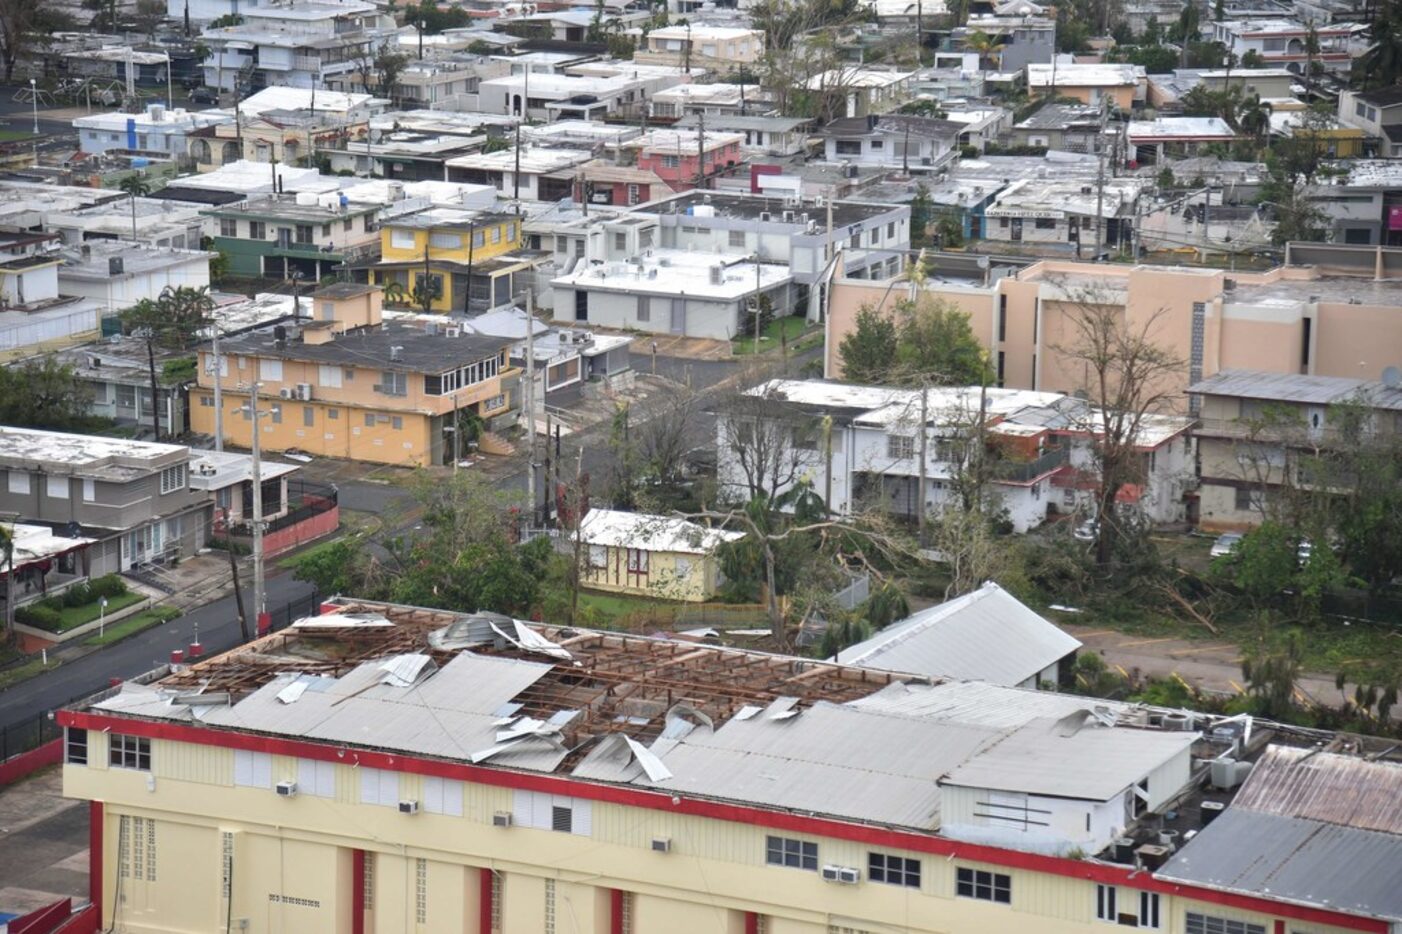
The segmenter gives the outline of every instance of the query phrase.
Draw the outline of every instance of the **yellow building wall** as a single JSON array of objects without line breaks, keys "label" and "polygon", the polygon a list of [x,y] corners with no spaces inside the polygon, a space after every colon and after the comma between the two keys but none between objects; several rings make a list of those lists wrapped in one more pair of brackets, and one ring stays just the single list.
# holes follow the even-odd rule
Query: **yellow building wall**
[{"label": "yellow building wall", "polygon": [[[327,403],[264,398],[259,406],[266,411],[273,403],[282,407],[282,421],[276,424],[267,414],[259,419],[261,448],[265,451],[279,451],[296,448],[313,455],[406,466],[426,466],[432,461],[432,418],[425,414],[398,409],[355,408]],[[226,443],[245,448],[251,447],[253,421],[244,418],[240,410],[248,397],[229,393],[223,396],[224,409],[223,428]],[[193,431],[212,435],[215,431],[214,407],[201,403],[201,397],[212,399],[212,390],[191,389],[191,427]],[[311,427],[305,423],[304,408],[313,410]],[[366,423],[367,414],[375,416],[376,424],[371,426]],[[394,418],[400,418],[402,427],[394,428]]]},{"label": "yellow building wall", "polygon": [[[422,273],[422,264],[427,250],[430,275],[442,276],[442,293],[431,302],[431,311],[446,312],[466,307],[465,296],[454,295],[453,272],[462,270],[457,266],[449,267],[434,262],[439,260],[459,264],[487,261],[518,249],[520,245],[520,222],[512,219],[481,224],[470,231],[453,229],[429,230],[413,228],[413,246],[396,246],[394,242],[396,230],[402,237],[407,228],[383,227],[381,233],[382,263],[419,263],[418,269],[398,270],[372,269],[371,275],[374,282],[383,286],[392,281],[395,272],[405,272],[407,280],[406,294],[412,290],[416,274]],[[443,244],[443,238],[457,238],[457,246]],[[430,244],[430,235],[440,238],[440,245]],[[481,242],[474,246],[468,246],[480,233]]]},{"label": "yellow building wall", "polygon": [[[920,934],[1088,934],[1105,924],[1094,919],[1095,885],[1089,881],[894,849],[881,851],[922,860],[920,889],[864,881],[854,886],[825,883],[818,873],[765,865],[765,827],[594,801],[589,835],[491,825],[492,812],[512,809],[511,789],[463,783],[463,817],[400,813],[393,807],[357,804],[360,777],[352,754],[335,767],[334,795],[281,797],[268,788],[233,787],[231,755],[227,751],[152,740],[152,773],[65,764],[63,777],[66,796],[104,801],[103,926],[112,924],[115,905],[122,932],[222,931],[220,911],[249,920],[247,932],[344,933],[362,893],[351,891],[352,849],[370,851],[372,932],[477,932],[479,867],[500,874],[502,934],[607,934],[611,889],[630,892],[635,934],[739,934],[747,910],[767,916],[771,934],[827,934],[829,926]],[[143,819],[142,833],[153,832],[155,879],[121,879],[121,901],[116,896],[121,817]],[[1012,877],[1011,906],[955,897],[955,871],[960,866],[992,869]],[[1163,931],[1180,931],[1187,909],[1273,926],[1269,915],[1204,905],[1162,894]],[[866,868],[867,844],[785,832],[819,844],[819,863]],[[233,834],[232,907],[223,902],[223,833]],[[295,776],[296,759],[273,757],[272,781]],[[89,732],[90,761],[106,761],[103,736]],[[418,796],[422,780],[401,773],[401,797]],[[671,853],[652,852],[651,839],[670,837]],[[1309,934],[1341,934],[1343,929],[1310,924]]]},{"label": "yellow building wall", "polygon": [[[457,237],[459,242],[456,246],[429,244],[430,230],[414,228],[414,247],[394,246],[394,233],[397,229],[402,236],[406,229],[387,225],[381,229],[381,245],[382,259],[391,262],[422,262],[427,247],[429,259],[442,259],[462,263],[488,260],[519,248],[519,220],[505,219],[493,223],[485,223],[474,228],[474,235],[478,232],[482,233],[481,243],[469,249],[469,231],[453,229],[435,230],[431,233],[439,239]],[[498,238],[493,242],[493,230]]]},{"label": "yellow building wall", "polygon": [[[623,594],[646,596],[675,601],[702,602],[714,596],[717,577],[717,560],[712,556],[654,551],[648,552],[648,573],[645,577],[628,572],[628,548],[606,547],[606,566],[598,568],[592,564],[586,546],[581,577],[583,584],[590,589]],[[677,564],[679,558],[691,565],[683,572],[679,572]]]}]

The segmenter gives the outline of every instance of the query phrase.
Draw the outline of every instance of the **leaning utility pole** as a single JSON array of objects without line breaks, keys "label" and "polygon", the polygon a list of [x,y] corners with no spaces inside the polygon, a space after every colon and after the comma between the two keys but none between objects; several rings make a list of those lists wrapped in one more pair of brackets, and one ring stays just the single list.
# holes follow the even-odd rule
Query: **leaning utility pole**
[{"label": "leaning utility pole", "polygon": [[704,111],[697,114],[698,120],[698,158],[697,189],[706,189],[705,150],[705,138]]},{"label": "leaning utility pole", "polygon": [[527,481],[532,527],[538,527],[538,515],[539,511],[536,488],[536,451],[535,388],[534,344],[533,333],[535,320],[534,315],[534,290],[528,286],[526,293],[526,372],[525,395],[527,430],[527,444],[528,472]]},{"label": "leaning utility pole", "polygon": [[1092,254],[1092,261],[1096,261],[1103,242],[1103,209],[1105,178],[1105,151],[1104,136],[1108,115],[1108,97],[1103,97],[1102,102],[1099,132],[1097,137],[1098,147],[1097,193],[1096,206],[1095,229],[1096,238],[1095,249]]},{"label": "leaning utility pole", "polygon": [[214,450],[221,453],[223,449],[222,383],[222,360],[219,349],[219,339],[220,331],[216,321],[212,326],[213,338],[214,372],[214,386],[213,390],[215,413],[214,412],[215,428]]},{"label": "leaning utility pole", "polygon": [[265,588],[263,542],[263,510],[261,480],[261,452],[259,419],[265,415],[272,415],[277,406],[264,413],[258,408],[261,382],[254,382],[251,386],[249,403],[246,411],[250,416],[252,436],[251,443],[251,481],[253,502],[252,529],[253,585],[253,607],[260,635],[263,628],[265,615]]}]

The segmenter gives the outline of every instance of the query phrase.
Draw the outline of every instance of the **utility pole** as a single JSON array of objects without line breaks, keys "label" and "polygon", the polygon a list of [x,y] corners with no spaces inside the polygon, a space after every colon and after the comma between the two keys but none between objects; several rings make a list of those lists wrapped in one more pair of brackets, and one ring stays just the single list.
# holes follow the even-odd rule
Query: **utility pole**
[{"label": "utility pole", "polygon": [[923,548],[927,540],[927,523],[925,503],[925,490],[927,481],[928,429],[928,397],[929,385],[928,380],[922,378],[920,388],[919,460],[917,484],[917,499],[916,506],[917,514],[918,544]]},{"label": "utility pole", "polygon": [[539,509],[536,488],[536,451],[535,388],[534,342],[533,333],[535,320],[534,315],[534,290],[529,286],[526,291],[526,381],[525,385],[526,405],[528,474],[527,478],[528,496],[532,526],[539,527],[538,513]]},{"label": "utility pole", "polygon": [[214,379],[215,434],[214,446],[215,452],[223,452],[222,383],[222,360],[219,349],[219,342],[220,330],[216,321],[213,326]]},{"label": "utility pole", "polygon": [[266,412],[259,410],[261,382],[251,383],[249,401],[245,411],[250,415],[252,437],[251,442],[251,480],[253,503],[252,528],[253,588],[253,607],[260,635],[264,626],[265,614],[265,588],[263,542],[263,511],[261,481],[261,452],[259,419],[278,410],[276,404]]},{"label": "utility pole", "polygon": [[1092,254],[1092,262],[1097,259],[1104,240],[1103,235],[1103,208],[1105,177],[1105,156],[1104,135],[1108,114],[1108,97],[1103,97],[1102,102],[1098,141],[1097,197],[1096,202],[1095,232],[1096,236],[1095,248]]},{"label": "utility pole", "polygon": [[705,150],[705,128],[704,111],[698,113],[698,163],[697,188],[706,189]]}]

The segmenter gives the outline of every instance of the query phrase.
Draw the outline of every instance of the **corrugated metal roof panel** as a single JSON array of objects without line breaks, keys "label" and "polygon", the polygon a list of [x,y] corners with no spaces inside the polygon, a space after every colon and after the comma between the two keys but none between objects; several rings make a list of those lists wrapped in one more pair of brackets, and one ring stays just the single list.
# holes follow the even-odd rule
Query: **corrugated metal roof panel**
[{"label": "corrugated metal roof panel", "polygon": [[866,697],[850,702],[847,706],[868,711],[922,719],[939,720],[992,729],[1012,729],[1038,718],[1058,718],[1094,706],[1103,706],[1117,714],[1123,714],[1134,706],[1114,701],[973,682],[951,681],[934,685],[894,683]]},{"label": "corrugated metal roof panel", "polygon": [[1189,393],[1322,405],[1347,401],[1361,393],[1368,404],[1381,408],[1402,409],[1402,391],[1378,382],[1349,377],[1335,377],[1305,374],[1287,374],[1249,370],[1226,370],[1192,385],[1188,388]]},{"label": "corrugated metal roof panel", "polygon": [[841,651],[836,658],[839,663],[948,678],[975,679],[1002,685],[1017,685],[1037,675],[1080,647],[1081,643],[1038,614],[991,581],[976,591],[920,612],[883,629],[872,638]]},{"label": "corrugated metal roof panel", "polygon": [[951,771],[943,783],[973,788],[1012,791],[1097,801],[1109,800],[1191,746],[1200,734],[1185,732],[1165,732],[1113,727],[1084,726],[1070,735],[1063,735],[1056,720],[1042,718],[1010,733],[989,748]]},{"label": "corrugated metal roof panel", "polygon": [[1286,816],[1304,818],[1363,829],[1402,835],[1402,766],[1393,763],[1368,761],[1362,758],[1272,745],[1257,761],[1248,780],[1234,800],[1233,807]]},{"label": "corrugated metal roof panel", "polygon": [[938,827],[940,793],[936,779],[996,738],[996,731],[945,723],[911,721],[821,702],[790,719],[776,720],[764,717],[730,721],[715,732],[699,728],[671,748],[653,747],[673,777],[655,784],[616,755],[591,757],[574,773],[580,777],[627,781],[674,791],[867,821],[930,829]]},{"label": "corrugated metal roof panel", "polygon": [[1402,921],[1402,888],[1399,884],[1399,868],[1402,864],[1402,838],[1395,835],[1243,809],[1233,805],[1202,831],[1170,860],[1155,878],[1316,905],[1347,912]]}]

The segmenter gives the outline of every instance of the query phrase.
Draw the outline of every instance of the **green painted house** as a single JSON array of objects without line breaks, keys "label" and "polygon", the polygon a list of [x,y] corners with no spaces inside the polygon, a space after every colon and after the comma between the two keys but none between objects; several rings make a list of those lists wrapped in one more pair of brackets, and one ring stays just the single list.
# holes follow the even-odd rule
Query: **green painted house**
[{"label": "green painted house", "polygon": [[364,260],[378,254],[379,240],[377,217],[382,205],[349,203],[337,191],[325,194],[284,194],[247,203],[213,208],[202,213],[216,220],[215,248],[229,257],[229,273],[238,276],[289,279],[297,271],[306,279],[315,283],[343,262]]}]

